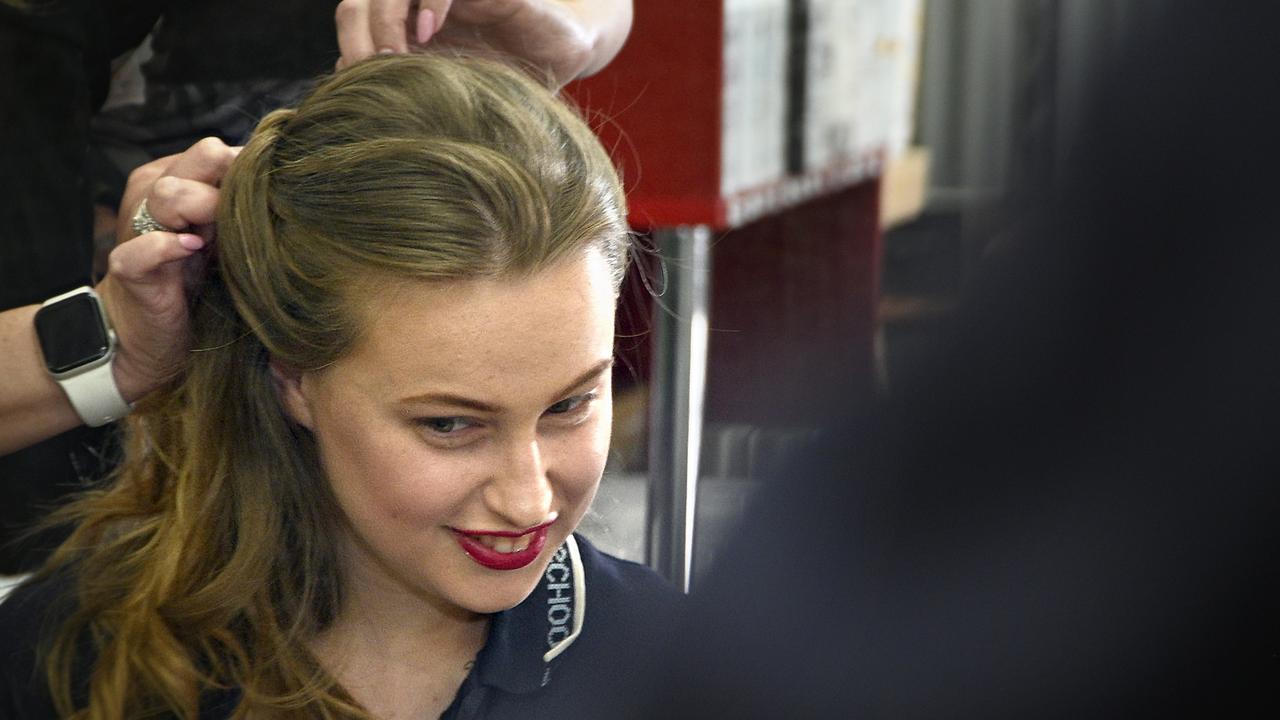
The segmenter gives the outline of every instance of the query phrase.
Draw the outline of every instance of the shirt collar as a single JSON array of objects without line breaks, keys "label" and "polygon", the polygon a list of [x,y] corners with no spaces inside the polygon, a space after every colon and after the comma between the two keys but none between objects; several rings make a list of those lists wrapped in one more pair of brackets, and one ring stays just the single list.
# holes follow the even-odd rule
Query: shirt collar
[{"label": "shirt collar", "polygon": [[575,641],[581,632],[585,618],[586,602],[585,576],[576,539],[571,534],[554,553],[534,591],[517,606],[492,616],[487,642],[477,657],[477,672],[481,683],[513,693],[528,693],[550,684],[555,659]]}]

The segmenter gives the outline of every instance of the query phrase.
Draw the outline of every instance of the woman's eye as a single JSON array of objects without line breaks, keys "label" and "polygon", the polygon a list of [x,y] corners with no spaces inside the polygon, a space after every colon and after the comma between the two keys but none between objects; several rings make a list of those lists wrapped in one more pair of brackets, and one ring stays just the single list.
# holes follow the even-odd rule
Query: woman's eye
[{"label": "woman's eye", "polygon": [[582,395],[576,396],[559,401],[548,408],[546,412],[553,415],[566,414],[574,411],[582,407],[595,398],[595,392]]},{"label": "woman's eye", "polygon": [[417,420],[417,424],[436,434],[444,435],[453,434],[472,425],[465,418],[457,417],[432,417],[430,418],[421,418]]}]

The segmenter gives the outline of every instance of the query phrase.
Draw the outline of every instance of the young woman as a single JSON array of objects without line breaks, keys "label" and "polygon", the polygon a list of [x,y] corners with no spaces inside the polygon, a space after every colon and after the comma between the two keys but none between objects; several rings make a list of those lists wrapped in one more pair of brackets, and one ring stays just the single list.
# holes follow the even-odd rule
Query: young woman
[{"label": "young woman", "polygon": [[0,717],[577,717],[601,714],[601,702],[621,701],[656,645],[676,594],[645,568],[606,557],[572,534],[597,489],[608,447],[614,305],[630,250],[623,195],[607,155],[582,121],[547,90],[517,70],[487,60],[418,55],[379,57],[337,73],[297,108],[268,115],[224,179],[215,262],[191,309],[195,351],[175,382],[144,400],[129,420],[126,455],[113,484],[69,509],[77,528],[37,581],[20,588],[0,607],[1,669]]}]

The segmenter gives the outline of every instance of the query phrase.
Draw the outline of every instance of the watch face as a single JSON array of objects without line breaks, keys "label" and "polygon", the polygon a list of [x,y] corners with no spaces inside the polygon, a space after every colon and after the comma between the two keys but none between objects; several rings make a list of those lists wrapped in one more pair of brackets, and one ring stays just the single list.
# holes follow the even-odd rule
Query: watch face
[{"label": "watch face", "polygon": [[35,315],[35,326],[47,367],[51,373],[60,374],[105,357],[109,350],[108,334],[95,298],[87,294],[78,294],[41,308]]}]

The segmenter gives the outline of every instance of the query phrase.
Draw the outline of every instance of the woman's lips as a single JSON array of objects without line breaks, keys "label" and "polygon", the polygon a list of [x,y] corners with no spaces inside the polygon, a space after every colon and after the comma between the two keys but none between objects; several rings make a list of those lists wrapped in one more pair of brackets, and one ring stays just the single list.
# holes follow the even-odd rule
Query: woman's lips
[{"label": "woman's lips", "polygon": [[555,521],[551,521],[526,531],[519,532],[499,531],[474,531],[451,528],[458,543],[468,556],[479,564],[487,568],[497,570],[514,570],[522,568],[530,564],[538,557],[546,543],[547,528]]}]

